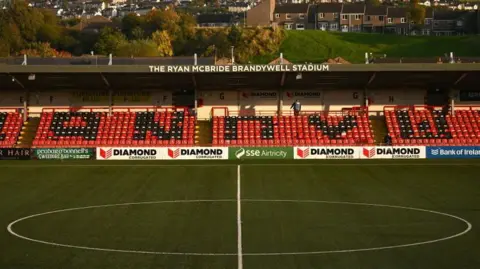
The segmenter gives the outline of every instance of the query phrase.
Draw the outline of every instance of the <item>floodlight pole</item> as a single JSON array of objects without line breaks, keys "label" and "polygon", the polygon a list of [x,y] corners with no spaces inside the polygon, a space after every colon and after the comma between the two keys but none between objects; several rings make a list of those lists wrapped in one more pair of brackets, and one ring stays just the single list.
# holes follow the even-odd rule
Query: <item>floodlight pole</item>
[{"label": "floodlight pole", "polygon": [[[197,89],[195,81],[195,76],[196,75],[192,74],[193,78],[192,77],[194,84],[194,110],[195,116],[197,116],[198,102]],[[198,61],[196,52],[194,55],[194,65],[196,66],[198,64],[197,59]]]},{"label": "floodlight pole", "polygon": [[113,91],[110,87],[109,90],[109,116],[112,116],[112,112],[113,100]]},{"label": "floodlight pole", "polygon": [[455,99],[453,98],[451,98],[451,115],[454,116],[455,116]]},{"label": "floodlight pole", "polygon": [[25,93],[23,103],[23,120],[25,123],[28,119],[28,105],[27,101],[29,97],[29,95],[28,91],[25,91]]}]

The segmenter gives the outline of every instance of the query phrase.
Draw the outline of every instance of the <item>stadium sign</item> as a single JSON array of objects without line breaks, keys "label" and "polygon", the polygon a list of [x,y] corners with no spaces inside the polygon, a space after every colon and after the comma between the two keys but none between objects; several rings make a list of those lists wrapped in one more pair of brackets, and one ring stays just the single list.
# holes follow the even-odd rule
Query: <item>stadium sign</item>
[{"label": "stadium sign", "polygon": [[246,147],[244,148],[230,148],[229,155],[229,159],[232,160],[255,159],[293,159],[293,147]]},{"label": "stadium sign", "polygon": [[295,64],[293,65],[170,65],[150,66],[148,67],[151,73],[239,73],[262,72],[323,72],[330,71],[329,64]]},{"label": "stadium sign", "polygon": [[203,148],[195,147],[189,148],[168,148],[166,154],[166,159],[184,160],[213,159],[228,159],[228,148],[221,148],[207,147]]},{"label": "stadium sign", "polygon": [[244,99],[250,99],[248,98],[257,99],[275,99],[276,101],[278,94],[278,92],[274,91],[250,91],[246,92],[242,92],[241,94]]},{"label": "stadium sign", "polygon": [[480,101],[480,91],[476,90],[461,90],[459,93],[459,100],[462,101]]},{"label": "stadium sign", "polygon": [[43,148],[41,149],[33,149],[33,153],[32,158],[40,160],[53,160],[74,159],[94,159],[94,148]]},{"label": "stadium sign", "polygon": [[426,159],[426,147],[419,146],[421,147],[362,147],[360,157],[362,159]]},{"label": "stadium sign", "polygon": [[97,148],[96,153],[97,160],[153,160],[162,159],[160,154],[159,149],[155,148]]},{"label": "stadium sign", "polygon": [[320,91],[287,91],[286,93],[285,91],[285,96],[289,99],[317,99],[321,98],[322,94],[322,92]]},{"label": "stadium sign", "polygon": [[30,149],[18,148],[0,148],[0,160],[27,160],[31,159],[31,151]]},{"label": "stadium sign", "polygon": [[299,147],[295,147],[295,159],[359,159],[360,148],[356,147]]},{"label": "stadium sign", "polygon": [[474,146],[459,147],[455,146],[447,146],[445,147],[427,147],[426,150],[427,158],[480,158],[480,147],[478,146],[474,147]]}]

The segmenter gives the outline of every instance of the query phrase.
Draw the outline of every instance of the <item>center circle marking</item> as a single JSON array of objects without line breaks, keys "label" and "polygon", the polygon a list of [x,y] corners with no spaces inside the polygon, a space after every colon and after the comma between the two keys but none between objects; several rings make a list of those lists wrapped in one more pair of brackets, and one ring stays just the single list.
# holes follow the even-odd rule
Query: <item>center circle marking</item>
[{"label": "center circle marking", "polygon": [[[243,256],[269,256],[292,255],[306,255],[321,254],[344,253],[361,252],[381,250],[410,247],[435,243],[452,239],[467,234],[472,228],[472,224],[466,220],[458,216],[442,212],[431,210],[411,207],[380,204],[364,203],[333,201],[309,200],[285,200],[253,199],[242,199],[241,202],[262,202],[285,203],[312,203],[335,204],[389,208],[415,211],[445,216],[451,218],[461,221],[466,225],[466,229],[458,233],[449,236],[436,239],[405,244],[366,248],[348,249],[319,251],[297,252],[276,252],[254,253],[242,253]],[[205,199],[203,200],[176,200],[160,201],[138,202],[98,205],[63,209],[51,211],[30,215],[16,220],[10,223],[7,227],[7,231],[14,236],[29,241],[54,246],[95,251],[141,254],[160,255],[174,255],[197,256],[237,256],[239,253],[213,253],[191,252],[169,252],[145,251],[122,249],[99,248],[75,245],[57,243],[31,238],[17,233],[13,230],[13,226],[20,222],[42,216],[65,212],[91,209],[136,205],[156,204],[179,203],[197,203],[220,202],[236,202],[236,199],[227,199],[211,200]]]}]

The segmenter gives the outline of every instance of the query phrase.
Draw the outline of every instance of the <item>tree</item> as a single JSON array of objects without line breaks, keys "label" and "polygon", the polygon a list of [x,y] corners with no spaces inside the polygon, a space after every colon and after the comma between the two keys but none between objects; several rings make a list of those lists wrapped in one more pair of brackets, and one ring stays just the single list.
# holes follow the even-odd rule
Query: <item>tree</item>
[{"label": "tree", "polygon": [[144,30],[140,27],[138,26],[134,28],[131,33],[131,38],[135,40],[140,40],[144,38],[145,34]]},{"label": "tree", "polygon": [[55,44],[57,44],[61,37],[61,30],[58,26],[49,24],[44,24],[38,29],[37,34],[37,40],[38,40],[42,42],[49,42]]},{"label": "tree", "polygon": [[172,39],[175,39],[180,29],[179,24],[180,20],[180,16],[171,8],[163,11],[161,10],[156,10],[152,11],[147,14],[147,20],[151,33],[152,33],[158,30],[163,31],[167,31],[169,35]]},{"label": "tree", "polygon": [[410,21],[415,23],[416,24],[423,24],[425,19],[425,7],[421,5],[420,6],[419,0],[411,0],[410,5],[408,11],[408,16]]},{"label": "tree", "polygon": [[172,56],[173,54],[172,46],[170,37],[167,31],[156,31],[156,32],[152,34],[152,40],[156,45],[159,56],[165,57],[168,56]]},{"label": "tree", "polygon": [[3,56],[7,56],[11,53],[18,50],[22,48],[24,41],[18,27],[8,16],[6,12],[0,10],[0,47],[2,48],[1,53]]},{"label": "tree", "polygon": [[181,13],[180,15],[180,19],[179,24],[181,33],[185,39],[193,38],[195,34],[195,28],[197,24],[195,17],[194,17],[190,14],[185,13]]},{"label": "tree", "polygon": [[129,15],[124,16],[121,22],[122,26],[122,32],[130,39],[134,39],[134,30],[138,28],[143,29],[145,22],[144,17],[138,16],[134,13],[127,14]]},{"label": "tree", "polygon": [[118,47],[125,43],[126,43],[126,39],[124,35],[120,32],[109,27],[106,27],[101,30],[98,41],[95,43],[94,48],[95,53],[98,54],[107,55],[111,53],[114,54],[117,50]]},{"label": "tree", "polygon": [[126,57],[152,57],[159,56],[156,45],[153,41],[149,40],[131,40],[133,41],[123,43],[117,48],[116,55]]},{"label": "tree", "polygon": [[242,32],[240,28],[234,25],[232,25],[228,34],[228,40],[232,46],[239,46],[241,41],[242,41]]},{"label": "tree", "polygon": [[40,28],[44,23],[44,15],[38,9],[29,7],[26,2],[20,1],[13,1],[9,9],[7,9],[7,16],[9,16],[9,20],[17,25],[23,39],[27,42],[31,42],[36,41],[37,33]]}]

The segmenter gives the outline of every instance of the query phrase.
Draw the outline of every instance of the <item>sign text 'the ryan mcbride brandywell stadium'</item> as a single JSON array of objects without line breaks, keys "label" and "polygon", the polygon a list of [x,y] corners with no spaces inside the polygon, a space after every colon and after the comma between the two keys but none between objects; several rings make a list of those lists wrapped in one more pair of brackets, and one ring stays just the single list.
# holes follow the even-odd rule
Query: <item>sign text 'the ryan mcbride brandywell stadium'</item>
[{"label": "sign text 'the ryan mcbride brandywell stadium'", "polygon": [[329,71],[329,64],[297,64],[295,65],[172,65],[150,66],[149,67],[150,72],[157,73],[234,73],[257,72],[322,72]]}]

